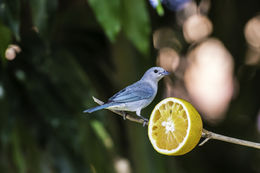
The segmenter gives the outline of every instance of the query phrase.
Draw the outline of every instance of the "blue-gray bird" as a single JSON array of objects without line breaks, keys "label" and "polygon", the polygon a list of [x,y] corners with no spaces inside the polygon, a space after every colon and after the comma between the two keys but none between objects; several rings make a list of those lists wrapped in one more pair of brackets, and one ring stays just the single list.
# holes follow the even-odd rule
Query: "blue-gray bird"
[{"label": "blue-gray bird", "polygon": [[[109,98],[108,102],[102,105],[92,108],[85,110],[84,113],[90,113],[103,109],[108,109],[121,111],[125,111],[136,112],[137,115],[146,121],[148,120],[141,116],[141,110],[147,106],[152,102],[156,95],[158,87],[158,83],[160,79],[161,79],[165,76],[171,74],[168,72],[160,67],[153,67],[149,69],[148,69],[140,80],[129,86],[123,89],[114,95],[110,98]],[[125,120],[125,115],[124,118]]]}]

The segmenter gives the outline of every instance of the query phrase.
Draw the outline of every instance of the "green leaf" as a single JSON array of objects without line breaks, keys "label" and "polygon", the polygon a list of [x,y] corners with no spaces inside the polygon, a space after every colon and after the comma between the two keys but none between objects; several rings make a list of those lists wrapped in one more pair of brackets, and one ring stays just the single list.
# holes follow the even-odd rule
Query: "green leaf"
[{"label": "green leaf", "polygon": [[0,24],[0,57],[4,58],[5,56],[5,52],[8,46],[11,42],[11,31],[5,26],[1,24],[1,21]]},{"label": "green leaf", "polygon": [[5,0],[0,2],[0,17],[3,23],[7,25],[9,27],[16,39],[16,40],[20,41],[20,35],[19,31],[20,25],[20,9],[21,3],[20,5],[20,0],[11,0],[13,1],[7,0]]},{"label": "green leaf", "polygon": [[48,19],[49,19],[51,14],[55,11],[58,5],[58,4],[57,0],[50,0],[52,1],[46,0],[29,0],[30,4],[32,13],[32,18],[34,26],[38,29],[40,34],[44,35],[45,32],[47,32],[47,28],[49,27]]},{"label": "green leaf", "polygon": [[106,147],[106,148],[111,149],[113,146],[113,142],[109,134],[104,127],[102,123],[96,120],[92,120],[94,121],[91,121],[91,125],[94,130],[99,138],[101,139],[103,143]]},{"label": "green leaf", "polygon": [[127,0],[123,0],[123,5],[125,10],[123,14],[123,29],[128,39],[133,42],[133,43],[142,54],[147,55],[149,51],[150,33],[151,31],[149,18],[146,6],[144,0],[130,0],[132,1]]},{"label": "green leaf", "polygon": [[15,164],[19,173],[25,173],[26,171],[26,166],[25,157],[23,155],[21,146],[20,137],[17,131],[17,129],[15,129],[12,136],[12,142],[13,146],[12,146],[13,148],[12,153],[14,158]]},{"label": "green leaf", "polygon": [[120,10],[120,0],[88,0],[89,4],[93,10],[96,16],[99,23],[100,23],[109,39],[113,42],[115,39],[121,28],[120,15],[121,15]]},{"label": "green leaf", "polygon": [[156,8],[157,13],[159,16],[163,16],[164,14],[164,10],[160,0],[158,0],[158,4]]}]

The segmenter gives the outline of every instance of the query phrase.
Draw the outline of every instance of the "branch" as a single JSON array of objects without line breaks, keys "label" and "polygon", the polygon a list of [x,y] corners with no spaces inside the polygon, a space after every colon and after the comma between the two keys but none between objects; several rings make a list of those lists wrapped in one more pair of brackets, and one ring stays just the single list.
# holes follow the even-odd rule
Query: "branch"
[{"label": "branch", "polygon": [[[222,141],[239,145],[250,147],[258,149],[260,149],[260,143],[257,143],[248,141],[235,138],[226,136],[211,132],[205,129],[203,129],[202,133],[202,137],[205,138],[199,145],[200,146],[204,145],[207,142],[211,139],[219,140]],[[136,117],[125,112],[121,111],[117,111],[109,109],[111,111],[123,117],[125,114],[126,119],[130,120],[131,121],[145,125],[148,125],[148,122],[144,122],[144,120]],[[93,99],[96,103],[100,105],[104,104],[104,102],[94,97],[93,98]]]},{"label": "branch", "polygon": [[213,139],[222,141],[235,144],[240,145],[241,145],[254,148],[259,149],[260,149],[260,143],[257,143],[248,141],[235,138],[222,135],[211,132],[207,130],[203,129],[202,133],[202,137],[203,137],[206,139],[201,143],[198,145],[201,146],[207,142],[208,140]]}]

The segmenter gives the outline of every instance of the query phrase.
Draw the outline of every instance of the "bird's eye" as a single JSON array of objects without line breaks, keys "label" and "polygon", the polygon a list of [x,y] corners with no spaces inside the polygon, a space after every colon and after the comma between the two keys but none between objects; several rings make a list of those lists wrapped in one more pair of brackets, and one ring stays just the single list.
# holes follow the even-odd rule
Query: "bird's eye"
[{"label": "bird's eye", "polygon": [[154,73],[157,73],[158,71],[159,70],[154,70]]}]

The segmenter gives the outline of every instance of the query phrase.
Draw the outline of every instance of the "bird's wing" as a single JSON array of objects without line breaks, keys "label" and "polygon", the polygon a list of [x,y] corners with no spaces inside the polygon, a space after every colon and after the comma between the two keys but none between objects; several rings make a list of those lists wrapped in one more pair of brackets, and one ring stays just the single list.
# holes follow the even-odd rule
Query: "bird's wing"
[{"label": "bird's wing", "polygon": [[155,91],[154,90],[149,83],[143,82],[138,82],[123,89],[114,95],[109,99],[109,102],[117,102],[121,103],[128,102],[132,102],[140,100],[147,99],[151,98],[154,94]]}]

